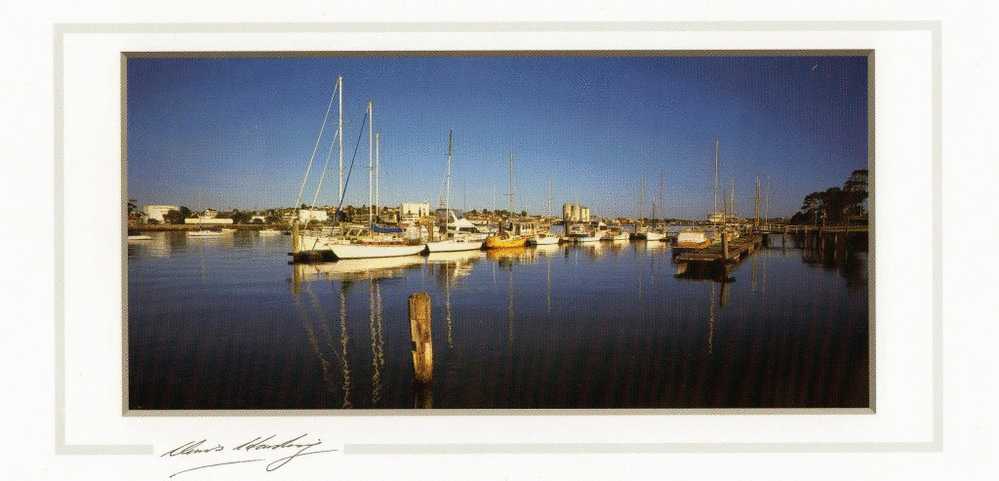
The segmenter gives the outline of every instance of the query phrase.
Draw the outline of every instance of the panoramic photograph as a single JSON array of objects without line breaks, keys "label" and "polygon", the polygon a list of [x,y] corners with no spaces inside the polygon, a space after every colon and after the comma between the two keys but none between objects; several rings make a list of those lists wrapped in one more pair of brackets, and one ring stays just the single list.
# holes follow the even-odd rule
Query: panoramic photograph
[{"label": "panoramic photograph", "polygon": [[237,410],[562,410],[870,408],[873,397],[872,241],[870,58],[866,52],[774,52],[767,53],[575,52],[336,53],[304,55],[127,54],[123,66],[125,197],[122,201],[126,301],[125,404],[130,411]]}]

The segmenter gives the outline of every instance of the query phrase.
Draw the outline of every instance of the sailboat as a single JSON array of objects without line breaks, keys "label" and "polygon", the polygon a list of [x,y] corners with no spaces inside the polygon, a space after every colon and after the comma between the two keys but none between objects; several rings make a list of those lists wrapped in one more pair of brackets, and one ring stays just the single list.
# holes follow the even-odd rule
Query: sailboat
[{"label": "sailboat", "polygon": [[329,244],[330,250],[337,259],[349,259],[395,257],[421,254],[426,248],[425,244],[416,242],[402,236],[403,230],[397,227],[380,226],[375,223],[377,210],[377,196],[372,201],[372,195],[377,192],[377,171],[379,162],[377,146],[373,132],[373,104],[370,100],[368,104],[369,134],[369,211],[367,228],[356,228],[353,237],[349,232],[342,241]]},{"label": "sailboat", "polygon": [[[426,248],[424,244],[402,236],[403,230],[397,227],[376,225],[377,197],[372,200],[372,196],[377,194],[377,153],[373,127],[373,103],[369,100],[367,114],[369,130],[369,203],[368,222],[366,226],[351,226],[345,229],[333,229],[332,233],[321,232],[297,233],[298,225],[293,223],[293,236],[297,237],[297,249],[293,254],[309,253],[322,255],[330,252],[336,259],[362,259],[406,256],[419,254]],[[338,77],[338,89],[342,102],[342,77]],[[344,197],[344,190],[341,189],[340,202]],[[339,129],[342,133],[342,118]],[[331,96],[330,105],[334,102]],[[320,139],[323,133],[320,129]]]},{"label": "sailboat", "polygon": [[[528,238],[534,235],[533,226],[523,224],[510,221],[500,222],[500,228],[498,233],[487,238],[484,243],[484,247],[488,249],[522,247],[526,246]],[[508,211],[512,216],[513,208],[513,159],[512,154],[509,158],[509,176],[508,199]]]},{"label": "sailboat", "polygon": [[454,215],[450,209],[451,180],[452,170],[452,155],[453,131],[449,131],[447,164],[446,185],[444,199],[445,220],[444,225],[444,233],[447,238],[437,241],[431,241],[426,244],[428,252],[432,253],[439,252],[451,252],[475,250],[480,250],[484,241],[480,238],[474,238],[461,232],[457,227],[458,220],[455,216],[455,229],[452,231],[448,229],[451,220]]},{"label": "sailboat", "polygon": [[[689,251],[703,250],[713,245],[716,241],[714,233],[702,228],[688,228],[678,232],[673,248],[674,255]],[[714,199],[713,212],[708,215],[708,221],[713,224],[724,224],[726,217],[726,213],[719,209],[719,192],[720,188],[719,181],[719,142],[716,138],[715,143],[714,170],[714,178],[713,195]]]},{"label": "sailboat", "polygon": [[[530,245],[554,245],[559,243],[560,239],[550,231],[550,226],[545,228],[544,232],[540,232],[529,238],[527,243]],[[548,195],[546,207],[546,215],[549,219],[551,216],[551,182],[549,178],[548,185]]]}]

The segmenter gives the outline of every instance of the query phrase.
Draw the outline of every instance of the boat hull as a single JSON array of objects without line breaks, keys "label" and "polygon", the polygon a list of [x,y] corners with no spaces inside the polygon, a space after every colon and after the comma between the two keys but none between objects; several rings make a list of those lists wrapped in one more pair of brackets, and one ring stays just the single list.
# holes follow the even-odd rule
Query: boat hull
[{"label": "boat hull", "polygon": [[626,232],[618,234],[608,234],[604,236],[602,240],[613,241],[622,241],[630,239],[630,234]]},{"label": "boat hull", "polygon": [[426,249],[426,245],[422,244],[416,245],[382,245],[360,244],[335,244],[329,245],[329,249],[337,259],[355,259],[374,258],[397,257],[407,256],[420,254]]},{"label": "boat hull", "polygon": [[523,247],[527,245],[527,238],[502,238],[495,236],[493,236],[486,239],[484,243],[485,248],[489,249],[500,248]]},{"label": "boat hull", "polygon": [[218,237],[223,235],[223,232],[207,231],[189,231],[186,236],[193,237]]},{"label": "boat hull", "polygon": [[432,253],[443,252],[455,252],[477,250],[481,250],[484,241],[478,240],[445,240],[441,241],[429,242],[426,244],[428,252]]},{"label": "boat hull", "polygon": [[555,236],[546,236],[542,237],[538,237],[527,240],[529,245],[554,245],[559,243],[560,239]]},{"label": "boat hull", "polygon": [[597,242],[601,240],[601,238],[596,236],[568,236],[562,238],[562,241],[568,243],[586,243]]},{"label": "boat hull", "polygon": [[643,240],[650,241],[661,241],[666,237],[665,234],[656,232],[645,232],[636,234],[636,238]]}]

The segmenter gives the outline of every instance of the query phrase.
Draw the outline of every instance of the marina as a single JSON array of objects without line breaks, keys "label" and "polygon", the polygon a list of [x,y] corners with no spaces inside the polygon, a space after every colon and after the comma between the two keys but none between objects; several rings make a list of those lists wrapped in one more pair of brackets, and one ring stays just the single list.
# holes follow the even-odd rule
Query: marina
[{"label": "marina", "polygon": [[[278,59],[203,60],[219,73],[201,77],[158,59],[134,60],[150,70],[129,74],[130,89],[166,72],[190,91],[212,90],[223,111],[250,104],[207,78],[254,78],[263,71],[283,88],[246,87],[271,101],[221,117],[185,103],[186,117],[154,107],[177,104],[176,91],[151,88],[143,93],[158,102],[129,101],[130,118],[151,132],[189,123],[200,124],[174,145],[130,134],[129,165],[145,203],[127,198],[128,406],[132,409],[472,409],[853,408],[871,406],[870,343],[867,136],[858,117],[865,89],[867,58],[844,56],[821,60],[842,75],[812,74],[820,65],[805,57],[743,58],[556,56],[427,56]],[[800,111],[786,102],[738,103],[784,95],[786,89],[803,88],[819,102],[836,102],[835,110]],[[711,80],[757,75],[740,97]],[[769,84],[776,74],[795,80],[776,88]],[[198,132],[226,131],[210,144]],[[621,73],[630,70],[636,84],[623,87]],[[680,92],[664,78],[684,83]],[[810,126],[790,137],[782,132]]]}]

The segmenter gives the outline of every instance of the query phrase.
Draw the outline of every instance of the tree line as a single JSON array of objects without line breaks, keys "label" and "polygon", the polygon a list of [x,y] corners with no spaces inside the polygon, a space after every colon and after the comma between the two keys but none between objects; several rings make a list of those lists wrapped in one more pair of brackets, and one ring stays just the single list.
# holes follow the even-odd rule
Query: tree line
[{"label": "tree line", "polygon": [[866,218],[867,214],[868,182],[868,169],[854,170],[841,187],[832,187],[824,191],[813,192],[805,196],[800,210],[790,218],[790,224],[843,224],[848,222],[852,219]]}]

